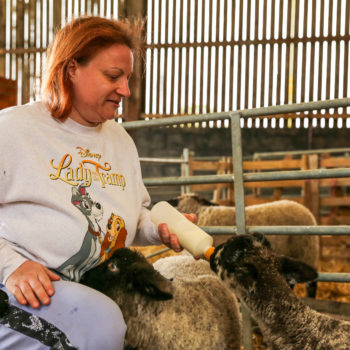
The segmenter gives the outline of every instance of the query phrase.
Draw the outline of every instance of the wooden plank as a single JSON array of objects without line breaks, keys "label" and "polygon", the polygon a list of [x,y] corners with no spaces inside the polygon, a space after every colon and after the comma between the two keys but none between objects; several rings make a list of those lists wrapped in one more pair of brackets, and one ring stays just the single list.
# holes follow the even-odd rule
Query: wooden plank
[{"label": "wooden plank", "polygon": [[332,157],[328,158],[321,158],[320,161],[320,167],[323,168],[327,168],[346,167],[350,167],[350,158],[348,157]]},{"label": "wooden plank", "polygon": [[[175,93],[174,95],[175,89],[175,49],[171,49],[171,72],[172,86],[170,94],[170,101],[171,107],[170,109],[171,113],[175,114]],[[177,11],[175,9],[175,2],[173,2],[172,21],[172,35],[171,42],[174,43],[176,38],[176,15]]]},{"label": "wooden plank", "polygon": [[321,197],[320,200],[320,206],[326,207],[345,206],[350,206],[350,196],[344,196],[340,197],[336,197],[328,198]]},{"label": "wooden plank", "polygon": [[[193,48],[193,63],[191,67],[193,73],[192,98],[191,104],[192,108],[191,112],[193,113],[197,113],[196,108],[196,96],[198,89],[199,91],[200,86],[197,86],[197,56],[198,50],[197,48]],[[197,42],[199,39],[197,35],[198,27],[198,1],[200,0],[195,0],[194,7],[194,36],[194,42]]]},{"label": "wooden plank", "polygon": [[294,188],[301,188],[306,180],[281,180],[279,181],[273,181],[253,182],[246,182],[244,185],[245,188],[272,188],[276,187],[281,188],[289,188],[287,187]]},{"label": "wooden plank", "polygon": [[[161,97],[160,99],[161,83],[161,79],[165,77],[160,75],[162,63],[161,60],[161,52],[165,49],[163,48],[159,48],[156,50],[157,56],[157,61],[156,59],[157,65],[157,76],[156,83],[157,81],[156,90],[156,113],[162,114],[162,112],[160,109],[160,105]],[[157,43],[161,43],[161,37],[162,29],[161,25],[162,19],[162,1],[159,1],[158,6],[158,35],[157,40],[156,38]]]},{"label": "wooden plank", "polygon": [[217,161],[201,161],[191,160],[190,163],[191,174],[194,174],[195,171],[206,171],[211,170],[214,172],[218,171],[219,165]]},{"label": "wooden plank", "polygon": [[249,161],[244,161],[243,164],[243,169],[246,170],[283,170],[298,169],[302,169],[303,167],[303,161],[299,159],[294,159],[292,160],[271,160]]},{"label": "wooden plank", "polygon": [[[274,75],[274,61],[273,59],[275,51],[275,46],[272,44],[270,44],[270,50],[269,71],[269,75],[270,79],[269,84],[268,105],[271,106],[273,105],[273,95],[276,93],[273,91]],[[270,34],[271,38],[274,38],[275,26],[275,3],[273,0],[271,3],[271,11],[270,30]]]},{"label": "wooden plank", "polygon": [[[265,198],[267,197],[261,198],[255,197],[245,196],[245,205],[248,206],[252,205],[268,203],[273,202],[276,200],[273,198]],[[283,200],[291,200],[301,204],[303,204],[303,200],[305,200],[301,197],[291,197],[285,196],[287,197],[283,197]]]},{"label": "wooden plank", "polygon": [[330,179],[320,179],[320,187],[326,187],[343,186],[350,186],[350,178],[332,178]]},{"label": "wooden plank", "polygon": [[7,78],[0,77],[0,109],[6,108],[17,104],[17,82],[13,80],[5,79]]},{"label": "wooden plank", "polygon": [[[316,59],[315,52],[315,41],[313,40],[311,41],[310,56],[310,73],[309,84],[310,82],[309,91],[309,101],[311,101],[315,100],[314,97],[314,91],[315,71],[316,73],[315,66],[316,66],[315,59]],[[311,35],[315,37],[316,29],[316,25],[315,27],[316,21],[316,1],[318,0],[312,0],[311,3],[312,9],[311,7],[312,16],[311,21],[312,19],[311,30]]]},{"label": "wooden plank", "polygon": [[[214,50],[214,84],[214,88],[212,92],[214,93],[214,100],[213,111],[218,111],[218,101],[219,97],[218,92],[218,81],[219,77],[218,74],[219,70],[218,69],[219,65],[222,65],[222,62],[219,62],[219,47],[215,47]],[[216,8],[216,17],[215,40],[217,42],[219,42],[219,34],[221,19],[219,20],[220,7],[220,3],[218,0]],[[213,29],[214,31],[214,26]]]},{"label": "wooden plank", "polygon": [[[6,47],[6,23],[7,19],[5,13],[6,15],[6,1],[0,1],[0,49],[5,49]],[[0,76],[6,77],[5,76],[5,71],[6,71],[5,67],[6,59],[5,60],[6,55],[1,53],[0,58]]]}]

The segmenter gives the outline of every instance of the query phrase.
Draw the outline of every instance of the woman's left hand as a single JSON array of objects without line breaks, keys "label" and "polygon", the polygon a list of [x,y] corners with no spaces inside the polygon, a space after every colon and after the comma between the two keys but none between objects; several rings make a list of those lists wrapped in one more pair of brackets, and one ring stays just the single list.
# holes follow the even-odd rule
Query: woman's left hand
[{"label": "woman's left hand", "polygon": [[[163,244],[174,250],[175,252],[179,252],[183,250],[183,248],[179,242],[177,235],[170,232],[166,223],[162,223],[158,225],[158,232],[161,240]],[[192,222],[196,222],[197,218],[195,214],[183,214],[186,218]]]}]

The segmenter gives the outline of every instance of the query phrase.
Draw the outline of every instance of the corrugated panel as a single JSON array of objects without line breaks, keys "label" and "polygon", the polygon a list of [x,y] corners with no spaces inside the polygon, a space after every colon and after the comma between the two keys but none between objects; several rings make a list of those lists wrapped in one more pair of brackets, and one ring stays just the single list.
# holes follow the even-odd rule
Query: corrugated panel
[{"label": "corrugated panel", "polygon": [[[153,22],[152,32],[153,40],[149,33],[148,47],[149,53],[147,63],[153,68],[146,83],[146,96],[145,117],[156,117],[166,115],[209,113],[282,104],[349,97],[349,26],[350,0],[189,0],[148,0],[148,20]],[[158,21],[166,22],[161,28],[167,28],[167,20],[171,21],[173,34],[162,42],[153,35],[160,35],[161,29],[157,29]],[[348,117],[349,111],[340,109],[336,111],[317,111],[310,117]],[[176,53],[168,56],[166,66],[159,58],[155,61],[154,54],[166,50]],[[177,8],[167,16],[157,17],[156,10],[166,5],[169,9]],[[287,123],[288,127],[295,125],[297,115],[291,115]],[[173,98],[166,98],[167,91],[171,92]],[[300,115],[302,125],[306,115]],[[161,86],[164,93],[158,92]],[[191,31],[193,24],[196,29]],[[312,119],[305,123],[311,124]]]}]

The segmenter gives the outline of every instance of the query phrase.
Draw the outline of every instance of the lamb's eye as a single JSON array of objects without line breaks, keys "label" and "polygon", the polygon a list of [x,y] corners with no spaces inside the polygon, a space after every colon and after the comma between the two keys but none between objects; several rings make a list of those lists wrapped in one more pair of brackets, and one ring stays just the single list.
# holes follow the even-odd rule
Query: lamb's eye
[{"label": "lamb's eye", "polygon": [[108,264],[108,268],[110,271],[115,273],[119,271],[117,264],[113,262],[111,262]]}]

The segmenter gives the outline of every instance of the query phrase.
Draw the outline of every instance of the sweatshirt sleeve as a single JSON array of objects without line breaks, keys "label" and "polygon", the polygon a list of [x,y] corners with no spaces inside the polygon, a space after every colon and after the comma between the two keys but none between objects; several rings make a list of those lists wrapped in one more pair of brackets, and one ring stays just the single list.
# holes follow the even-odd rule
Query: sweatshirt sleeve
[{"label": "sweatshirt sleeve", "polygon": [[138,221],[137,230],[133,245],[141,245],[139,246],[148,245],[160,245],[161,243],[160,238],[158,232],[158,228],[152,222],[150,218],[150,212],[148,208],[151,202],[150,197],[143,183],[141,185],[142,201],[142,205]]},{"label": "sweatshirt sleeve", "polygon": [[10,247],[5,239],[0,238],[0,283],[5,284],[9,276],[21,265],[28,260],[20,254],[16,252]]}]

